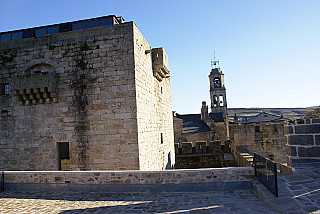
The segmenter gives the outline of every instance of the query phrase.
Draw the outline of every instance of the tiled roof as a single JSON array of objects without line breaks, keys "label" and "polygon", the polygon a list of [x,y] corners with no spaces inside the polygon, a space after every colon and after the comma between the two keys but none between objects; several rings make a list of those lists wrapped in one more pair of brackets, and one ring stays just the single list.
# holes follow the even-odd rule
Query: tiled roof
[{"label": "tiled roof", "polygon": [[252,123],[267,122],[283,120],[284,119],[281,115],[277,115],[264,112],[262,112],[257,115],[249,118],[249,119],[243,121],[240,123]]},{"label": "tiled roof", "polygon": [[187,121],[182,123],[182,133],[184,134],[193,133],[197,133],[210,132],[211,130],[206,124],[205,122],[201,121]]},{"label": "tiled roof", "polygon": [[181,114],[176,114],[176,117],[184,120],[184,122],[195,121],[201,121],[201,114],[187,114],[179,115]]},{"label": "tiled roof", "polygon": [[[184,120],[185,122],[190,121],[202,121],[201,118],[201,114],[187,114],[179,115],[181,114],[176,114],[176,117]],[[224,122],[223,113],[209,113],[210,118],[215,122]]]},{"label": "tiled roof", "polygon": [[[201,120],[201,114],[183,114],[185,115],[176,114],[176,118],[182,119],[183,121],[182,126],[182,131],[184,134],[189,133],[200,133],[212,131],[207,125],[204,121]],[[222,113],[210,113],[209,115],[214,122],[224,122],[223,116]]]},{"label": "tiled roof", "polygon": [[210,118],[215,122],[224,122],[224,119],[222,111],[221,113],[209,113]]}]

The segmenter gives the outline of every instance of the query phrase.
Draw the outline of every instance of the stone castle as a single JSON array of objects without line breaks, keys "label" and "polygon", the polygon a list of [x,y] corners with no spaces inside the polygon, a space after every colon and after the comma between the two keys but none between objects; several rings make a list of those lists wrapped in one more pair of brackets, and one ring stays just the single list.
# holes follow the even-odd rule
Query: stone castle
[{"label": "stone castle", "polygon": [[170,73],[168,67],[168,57],[162,48],[152,48],[140,32],[134,22],[124,22],[123,18],[111,15],[92,19],[0,33],[0,107],[1,111],[0,120],[0,170],[7,170],[159,170],[171,168],[175,163],[174,140],[170,83]]},{"label": "stone castle", "polygon": [[[212,61],[212,68],[209,75],[210,91],[210,113],[206,102],[202,102],[201,114],[179,114],[174,112],[172,117],[170,74],[168,67],[168,58],[163,48],[151,48],[136,26],[134,22],[124,22],[124,18],[111,15],[97,18],[0,33],[0,152],[0,170],[159,170],[175,168],[204,168],[238,166],[250,166],[253,152],[257,152],[277,162],[290,165],[306,161],[320,161],[310,148],[304,148],[304,143],[313,145],[318,149],[318,134],[307,138],[316,140],[303,141],[301,146],[296,140],[306,136],[295,136],[294,132],[288,131],[288,121],[281,117],[263,112],[245,121],[238,121],[236,115],[233,122],[228,119],[226,90],[223,73],[220,69],[218,61]],[[305,120],[307,129],[319,126]],[[308,135],[314,131],[305,131]]]}]

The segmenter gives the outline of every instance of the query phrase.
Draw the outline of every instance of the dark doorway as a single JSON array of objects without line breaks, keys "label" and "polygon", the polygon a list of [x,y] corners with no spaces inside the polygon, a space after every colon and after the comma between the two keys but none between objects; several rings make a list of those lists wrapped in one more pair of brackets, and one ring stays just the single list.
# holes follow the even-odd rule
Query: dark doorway
[{"label": "dark doorway", "polygon": [[59,142],[58,144],[57,142],[58,152],[58,168],[59,170],[68,171],[70,170],[70,164],[69,147],[69,143],[67,142]]}]

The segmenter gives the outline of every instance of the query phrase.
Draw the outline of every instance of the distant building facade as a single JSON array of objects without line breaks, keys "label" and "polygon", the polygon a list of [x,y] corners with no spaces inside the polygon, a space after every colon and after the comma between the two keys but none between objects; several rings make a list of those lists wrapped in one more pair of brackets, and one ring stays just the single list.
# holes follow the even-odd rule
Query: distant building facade
[{"label": "distant building facade", "polygon": [[259,114],[249,118],[240,122],[236,119],[235,123],[230,125],[230,132],[231,148],[234,155],[236,156],[240,153],[246,152],[252,154],[256,152],[268,158],[277,161],[275,162],[286,163],[286,151],[284,131],[284,125],[288,122],[280,115],[276,115],[264,112],[259,113]]},{"label": "distant building facade", "polygon": [[0,33],[0,129],[0,170],[160,170],[172,167],[175,163],[170,81],[170,73],[168,69],[168,57],[162,48],[152,49],[133,22],[124,23],[123,19],[113,16],[107,16],[98,18],[9,32]]}]

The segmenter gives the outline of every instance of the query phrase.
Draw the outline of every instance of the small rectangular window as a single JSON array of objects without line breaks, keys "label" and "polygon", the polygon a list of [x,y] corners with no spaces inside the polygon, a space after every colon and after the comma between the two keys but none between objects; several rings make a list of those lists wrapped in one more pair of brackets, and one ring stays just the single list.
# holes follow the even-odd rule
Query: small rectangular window
[{"label": "small rectangular window", "polygon": [[22,32],[15,32],[17,33],[12,33],[12,40],[21,39],[22,39]]},{"label": "small rectangular window", "polygon": [[100,22],[100,26],[113,25],[113,18],[109,18],[105,19],[101,19]]},{"label": "small rectangular window", "polygon": [[72,27],[71,23],[67,24],[61,24],[59,28],[59,32],[63,32],[72,31]]},{"label": "small rectangular window", "polygon": [[11,34],[2,34],[1,37],[1,42],[8,41],[12,40],[11,39]]},{"label": "small rectangular window", "polygon": [[27,38],[34,37],[35,33],[35,31],[33,30],[26,30],[28,31],[23,31],[22,36],[22,38]]},{"label": "small rectangular window", "polygon": [[42,36],[48,34],[46,32],[46,28],[42,28],[40,29],[36,29],[35,32],[36,36]]},{"label": "small rectangular window", "polygon": [[86,25],[87,30],[89,28],[98,27],[98,20],[94,20],[92,21],[88,21],[87,20]]},{"label": "small rectangular window", "polygon": [[81,22],[77,23],[73,23],[73,30],[78,30],[86,28],[85,27],[85,23],[84,22]]},{"label": "small rectangular window", "polygon": [[9,93],[9,84],[7,83],[1,83],[0,86],[0,95],[8,95]]},{"label": "small rectangular window", "polygon": [[55,34],[59,32],[59,26],[55,26],[53,27],[49,27],[48,30],[48,34]]},{"label": "small rectangular window", "polygon": [[260,132],[260,126],[255,126],[255,132]]},{"label": "small rectangular window", "polygon": [[4,90],[4,94],[7,95],[9,94],[9,84],[5,84],[4,87],[5,85]]},{"label": "small rectangular window", "polygon": [[160,136],[161,139],[160,140],[161,144],[163,144],[163,133],[161,133]]}]

